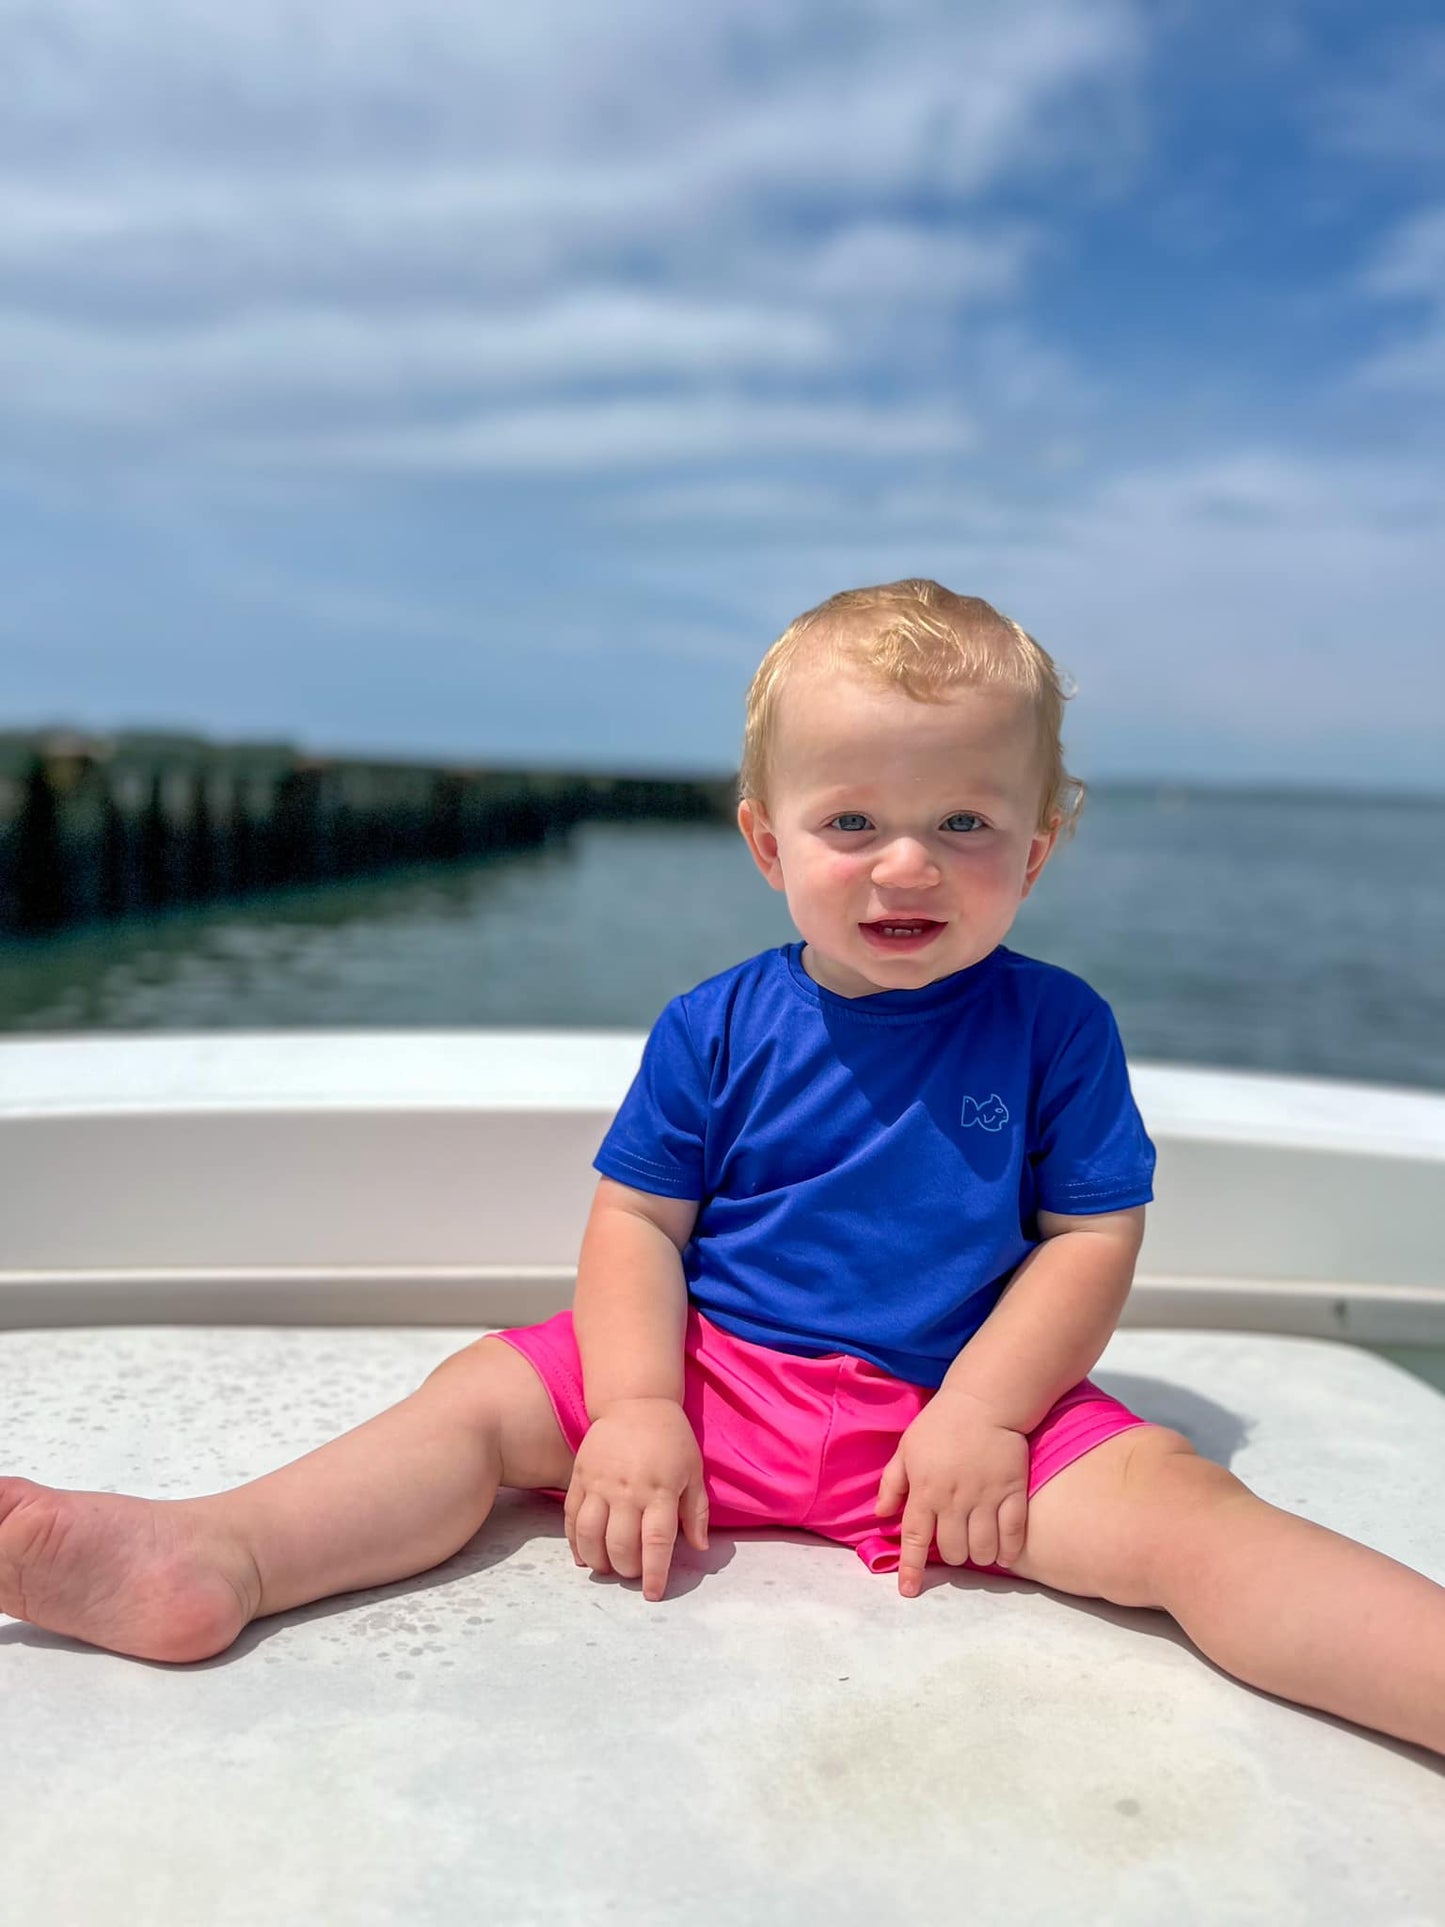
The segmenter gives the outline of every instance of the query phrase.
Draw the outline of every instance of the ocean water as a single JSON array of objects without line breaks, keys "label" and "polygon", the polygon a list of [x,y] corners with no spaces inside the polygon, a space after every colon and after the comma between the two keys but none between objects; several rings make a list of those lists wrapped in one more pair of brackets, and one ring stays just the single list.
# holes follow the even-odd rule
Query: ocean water
[{"label": "ocean water", "polygon": [[[594,823],[538,850],[464,866],[430,868],[0,946],[0,1032],[362,1026],[646,1027],[669,996],[752,952],[794,937],[784,901],[757,876],[738,833],[723,826]],[[1010,935],[1011,946],[1077,970],[1112,1002],[1132,1057],[1445,1088],[1445,801],[1172,790],[1114,790],[1092,796],[1076,838],[1057,853]]]}]

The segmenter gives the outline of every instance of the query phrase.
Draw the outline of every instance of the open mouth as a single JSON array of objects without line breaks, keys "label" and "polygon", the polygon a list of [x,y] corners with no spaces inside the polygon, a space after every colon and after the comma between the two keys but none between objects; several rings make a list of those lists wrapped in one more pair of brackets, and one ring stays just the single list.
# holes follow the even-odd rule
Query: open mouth
[{"label": "open mouth", "polygon": [[875,947],[891,951],[905,951],[924,947],[945,925],[935,919],[901,919],[880,920],[859,925],[865,937]]}]

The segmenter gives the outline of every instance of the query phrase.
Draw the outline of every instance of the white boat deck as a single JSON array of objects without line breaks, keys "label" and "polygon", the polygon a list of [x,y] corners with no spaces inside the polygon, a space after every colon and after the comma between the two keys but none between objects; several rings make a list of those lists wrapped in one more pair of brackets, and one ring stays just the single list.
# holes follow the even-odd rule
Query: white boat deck
[{"label": "white boat deck", "polygon": [[[669,1597],[649,1606],[634,1585],[593,1579],[571,1565],[555,1503],[508,1496],[476,1541],[431,1574],[257,1622],[223,1658],[180,1669],[123,1660],[0,1618],[0,1674],[8,1745],[0,1756],[5,1918],[30,1927],[269,1927],[289,1921],[384,1927],[393,1923],[926,1921],[1177,1923],[1438,1923],[1445,1915],[1445,1772],[1437,1758],[1243,1688],[1203,1661],[1162,1616],[1073,1601],[1018,1582],[940,1575],[912,1602],[846,1551],[797,1535],[717,1536],[707,1557],[683,1548]],[[179,1498],[255,1477],[396,1400],[473,1330],[176,1329],[15,1331],[0,1338],[5,1463],[50,1482]],[[1175,1424],[1265,1495],[1445,1579],[1445,1400],[1398,1369],[1346,1346],[1295,1338],[1133,1331],[1117,1334],[1098,1376],[1147,1415]]]},{"label": "white boat deck", "polygon": [[[1091,1921],[1436,1925],[1445,1920],[1445,1761],[1242,1687],[1202,1660],[1167,1620],[995,1579],[939,1573],[913,1602],[847,1552],[797,1534],[717,1535],[706,1557],[683,1548],[665,1601],[573,1568],[553,1502],[507,1494],[477,1540],[430,1574],[257,1622],[219,1659],[178,1668],[121,1659],[0,1617],[0,1920],[41,1927],[510,1922]],[[0,1466],[48,1483],[183,1498],[258,1476],[391,1404],[486,1324],[539,1314],[564,1296],[594,1147],[636,1057],[636,1039],[556,1040],[549,1060],[516,1039],[220,1039],[0,1045]],[[1437,1233],[1445,1102],[1423,1096],[1146,1069],[1135,1080],[1168,1188],[1151,1233],[1152,1312],[1176,1328],[1119,1331],[1095,1376],[1146,1416],[1174,1425],[1266,1497],[1373,1545],[1445,1583],[1445,1397],[1353,1346],[1285,1332],[1364,1324],[1438,1337],[1445,1292]],[[1182,1329],[1238,1324],[1242,1304],[1274,1330]]]}]

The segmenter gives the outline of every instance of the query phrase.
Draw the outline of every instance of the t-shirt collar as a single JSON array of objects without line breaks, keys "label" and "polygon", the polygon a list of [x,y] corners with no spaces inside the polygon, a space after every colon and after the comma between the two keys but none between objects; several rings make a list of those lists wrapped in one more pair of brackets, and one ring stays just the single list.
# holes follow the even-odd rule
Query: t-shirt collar
[{"label": "t-shirt collar", "polygon": [[780,952],[795,990],[822,1007],[862,1017],[886,1016],[895,1019],[930,1014],[967,998],[985,977],[989,976],[1007,952],[1001,944],[978,962],[918,989],[880,990],[857,998],[846,997],[817,983],[807,972],[801,960],[804,944],[801,940],[781,947]]}]

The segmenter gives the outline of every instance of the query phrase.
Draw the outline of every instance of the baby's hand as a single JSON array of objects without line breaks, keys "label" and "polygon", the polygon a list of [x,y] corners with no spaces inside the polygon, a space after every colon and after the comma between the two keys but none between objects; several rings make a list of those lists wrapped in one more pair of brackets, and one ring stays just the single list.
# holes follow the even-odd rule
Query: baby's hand
[{"label": "baby's hand", "polygon": [[708,1510],[701,1455],[694,1432],[681,1406],[666,1397],[618,1400],[591,1424],[577,1453],[564,1511],[567,1538],[577,1564],[599,1573],[642,1578],[644,1598],[655,1602],[663,1596],[679,1525],[696,1550],[707,1550]]},{"label": "baby's hand", "polygon": [[876,1507],[880,1517],[896,1513],[903,1504],[899,1590],[906,1596],[918,1595],[930,1549],[936,1536],[940,1556],[949,1565],[1010,1565],[1024,1549],[1027,1512],[1028,1447],[1025,1435],[1000,1425],[985,1408],[964,1393],[937,1393],[907,1429],[883,1474]]}]

